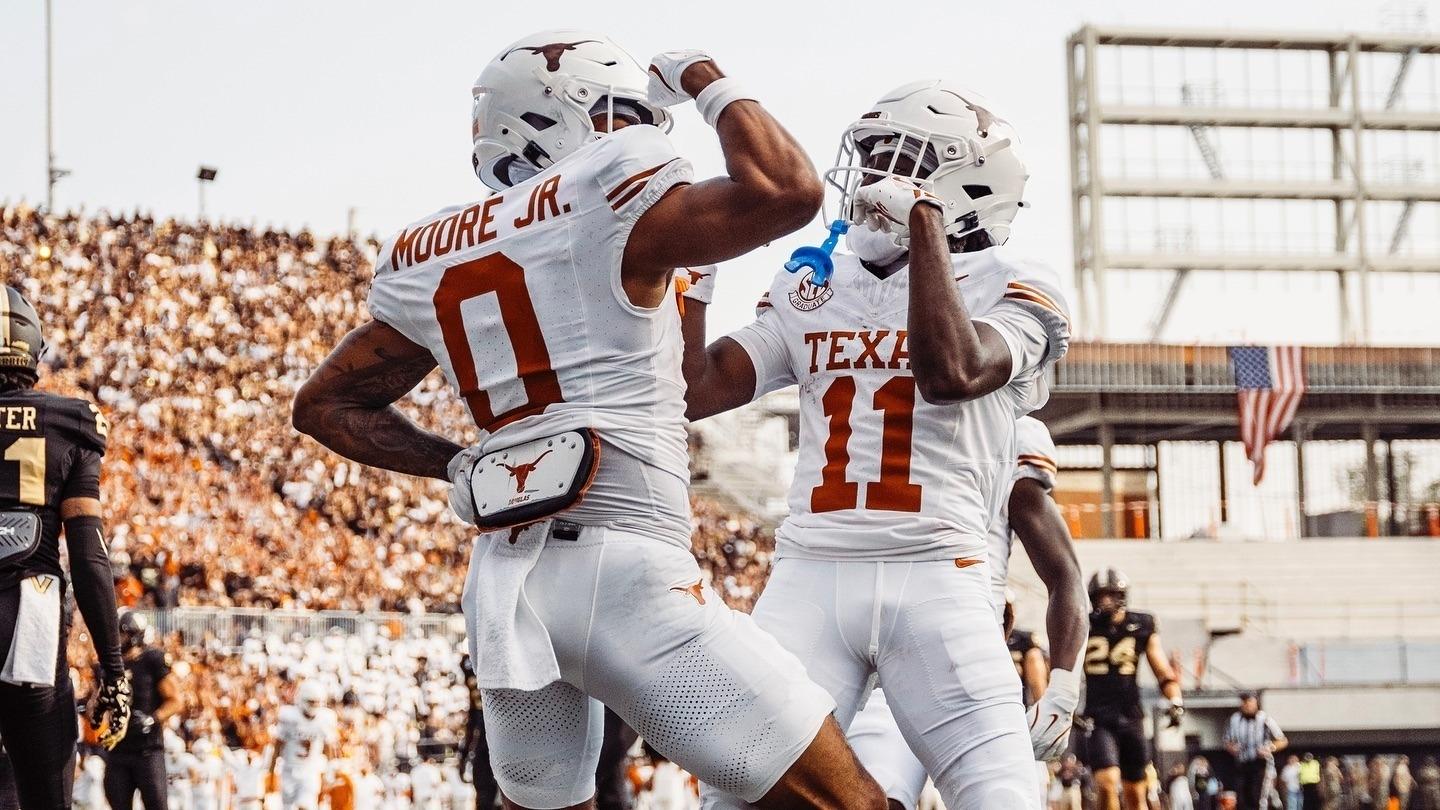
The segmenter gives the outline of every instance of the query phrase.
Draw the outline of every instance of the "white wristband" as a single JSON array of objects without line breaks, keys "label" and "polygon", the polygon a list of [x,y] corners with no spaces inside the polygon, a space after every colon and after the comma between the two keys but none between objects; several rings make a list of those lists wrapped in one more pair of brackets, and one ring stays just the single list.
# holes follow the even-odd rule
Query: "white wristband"
[{"label": "white wristband", "polygon": [[731,77],[723,77],[707,85],[695,99],[696,107],[705,122],[713,128],[725,107],[738,100],[756,100],[741,85],[737,80]]},{"label": "white wristband", "polygon": [[1050,677],[1045,696],[1055,705],[1073,713],[1078,706],[1080,694],[1079,674],[1073,670],[1052,669],[1049,673]]}]

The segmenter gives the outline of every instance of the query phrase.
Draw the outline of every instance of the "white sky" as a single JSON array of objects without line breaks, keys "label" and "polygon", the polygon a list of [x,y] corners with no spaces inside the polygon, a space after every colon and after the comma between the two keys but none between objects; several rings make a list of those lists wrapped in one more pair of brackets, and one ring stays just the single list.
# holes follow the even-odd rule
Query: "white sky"
[{"label": "white sky", "polygon": [[[506,3],[252,0],[245,2],[55,0],[56,148],[59,165],[74,171],[57,189],[57,206],[134,208],[193,217],[196,205],[195,168],[202,162],[221,168],[208,196],[209,212],[227,219],[340,231],[352,206],[361,232],[385,233],[439,206],[484,195],[469,167],[469,86],[487,60],[508,42],[542,27],[573,27],[605,30],[643,61],[656,50],[697,47],[711,51],[728,73],[743,79],[808,148],[819,167],[829,166],[840,130],[885,89],[916,78],[942,75],[956,78],[990,97],[1021,133],[1032,178],[1013,242],[1071,276],[1064,38],[1083,23],[1318,30],[1378,30],[1386,3],[1354,0],[1157,2],[1151,0],[979,3],[925,1],[902,3],[736,1],[725,3],[587,2]],[[0,1],[0,199],[44,199],[43,0]],[[1242,280],[1236,297],[1224,285],[1197,286],[1193,306],[1183,305],[1167,338],[1334,341],[1332,319],[1299,316],[1299,312],[1334,312],[1332,281]],[[731,264],[721,282],[711,330],[731,329],[748,321],[754,299],[791,248],[824,236],[819,226]],[[703,176],[720,171],[717,141],[692,111],[682,114],[673,138]],[[1122,293],[1147,314],[1164,290],[1165,278],[1139,279]],[[1432,280],[1391,281],[1396,301],[1434,300]],[[1433,328],[1393,331],[1400,318],[1380,318],[1380,339],[1434,341]],[[1114,335],[1143,334],[1148,315],[1130,318],[1112,302]],[[1298,300],[1295,318],[1273,317],[1272,299]],[[1208,303],[1230,297],[1222,320]]]}]

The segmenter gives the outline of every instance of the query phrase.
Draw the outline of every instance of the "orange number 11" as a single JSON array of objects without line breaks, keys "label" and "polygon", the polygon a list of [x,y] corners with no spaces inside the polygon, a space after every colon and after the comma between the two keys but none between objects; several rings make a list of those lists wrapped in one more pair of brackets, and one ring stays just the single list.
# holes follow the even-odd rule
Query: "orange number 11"
[{"label": "orange number 11", "polygon": [[[916,392],[913,377],[896,376],[890,379],[877,389],[873,397],[872,408],[883,413],[879,480],[865,484],[866,509],[902,512],[920,512],[922,487],[910,482],[913,432],[913,415]],[[812,490],[811,511],[817,513],[857,508],[858,503],[858,483],[847,480],[847,471],[850,461],[849,443],[852,433],[851,418],[856,392],[855,379],[850,375],[835,378],[822,397],[822,411],[829,423],[829,435],[824,447],[825,463],[821,471],[821,483]]]}]

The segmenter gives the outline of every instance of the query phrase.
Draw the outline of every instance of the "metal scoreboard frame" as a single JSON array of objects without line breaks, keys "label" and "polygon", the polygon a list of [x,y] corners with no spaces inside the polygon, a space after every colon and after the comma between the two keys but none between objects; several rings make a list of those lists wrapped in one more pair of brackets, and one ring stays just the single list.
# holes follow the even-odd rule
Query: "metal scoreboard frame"
[{"label": "metal scoreboard frame", "polygon": [[[1440,201],[1440,165],[1425,178],[1387,176],[1365,159],[1367,141],[1391,132],[1418,132],[1440,141],[1440,97],[1428,96],[1415,105],[1417,75],[1430,71],[1430,93],[1435,93],[1440,36],[1421,34],[1324,34],[1283,31],[1176,30],[1085,26],[1066,42],[1075,285],[1087,338],[1107,337],[1107,273],[1131,271],[1170,272],[1169,288],[1150,324],[1151,340],[1158,339],[1191,271],[1270,271],[1336,274],[1339,292],[1338,315],[1345,343],[1367,343],[1371,333],[1370,275],[1379,272],[1440,273],[1440,250],[1417,252],[1407,244],[1416,207]],[[1332,219],[1313,233],[1296,235],[1286,250],[1216,250],[1214,245],[1166,246],[1158,235],[1153,250],[1118,244],[1106,212],[1120,200],[1281,201],[1264,205],[1301,205],[1333,207]],[[1121,52],[1184,60],[1234,64],[1233,76],[1245,76],[1251,60],[1275,63],[1273,90],[1238,99],[1204,88],[1170,84],[1138,102],[1107,90],[1131,79],[1121,62]],[[1245,131],[1307,131],[1324,140],[1322,165],[1308,179],[1234,178],[1215,143]],[[1107,168],[1106,140],[1167,131],[1182,134],[1202,170],[1189,177],[1118,175]],[[1143,57],[1138,78],[1161,82],[1158,72],[1147,77]],[[1284,87],[1309,87],[1313,92],[1285,93]]]}]

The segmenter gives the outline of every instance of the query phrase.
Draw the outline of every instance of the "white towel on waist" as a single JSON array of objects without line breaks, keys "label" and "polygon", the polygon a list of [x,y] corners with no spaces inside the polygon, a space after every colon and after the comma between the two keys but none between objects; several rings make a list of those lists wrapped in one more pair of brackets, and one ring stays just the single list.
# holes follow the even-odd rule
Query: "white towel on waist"
[{"label": "white towel on waist", "polygon": [[505,530],[489,533],[478,539],[472,557],[462,600],[472,660],[479,688],[536,690],[561,679],[559,667],[548,631],[526,597],[525,582],[538,560],[548,537],[552,521],[546,520],[519,530]]},{"label": "white towel on waist", "polygon": [[3,666],[0,670],[0,681],[14,684],[55,685],[60,639],[62,586],[57,576],[41,574],[20,581],[20,596],[14,635]]}]

